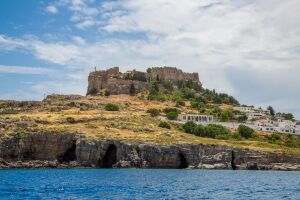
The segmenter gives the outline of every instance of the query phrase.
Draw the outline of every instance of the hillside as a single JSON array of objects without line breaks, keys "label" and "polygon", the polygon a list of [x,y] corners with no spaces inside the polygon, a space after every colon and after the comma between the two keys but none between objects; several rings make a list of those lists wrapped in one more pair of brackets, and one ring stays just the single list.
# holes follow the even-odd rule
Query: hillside
[{"label": "hillside", "polygon": [[[76,133],[81,135],[89,140],[115,140],[138,143],[150,143],[162,145],[181,144],[212,144],[243,148],[276,152],[285,152],[300,155],[300,149],[288,147],[282,144],[270,142],[271,133],[257,132],[257,137],[247,139],[230,137],[223,139],[216,139],[205,137],[201,137],[191,134],[185,133],[181,125],[173,123],[172,121],[166,122],[171,125],[171,129],[159,128],[160,116],[153,117],[146,111],[152,108],[162,110],[166,108],[176,108],[182,112],[189,113],[195,113],[199,110],[195,108],[188,101],[184,101],[184,105],[180,106],[175,102],[166,100],[166,101],[147,100],[147,97],[142,95],[134,96],[125,95],[97,96],[61,95],[50,95],[42,102],[27,102],[5,101],[0,102],[1,111],[0,118],[0,138],[14,137],[21,140],[26,134],[38,132],[58,133],[62,134],[67,133]],[[105,106],[110,103],[114,104],[119,107],[119,111],[106,111]],[[221,109],[228,109],[231,105],[222,104],[217,107]],[[230,135],[234,135],[236,130],[230,130]],[[162,111],[159,115],[162,117],[166,115]],[[216,106],[208,102],[206,106]],[[297,137],[293,139],[299,140]]]}]

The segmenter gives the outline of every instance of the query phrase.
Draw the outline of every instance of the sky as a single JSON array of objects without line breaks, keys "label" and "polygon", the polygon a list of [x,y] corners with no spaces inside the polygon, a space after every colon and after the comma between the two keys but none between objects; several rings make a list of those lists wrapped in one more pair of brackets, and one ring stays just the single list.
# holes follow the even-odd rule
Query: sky
[{"label": "sky", "polygon": [[95,66],[99,69],[105,69],[114,66],[119,66],[122,72],[130,69],[145,70],[149,67],[162,66],[174,66],[188,72],[198,72],[204,87],[233,95],[240,103],[264,107],[271,105],[279,112],[291,112],[300,119],[300,0],[294,0],[142,0],[67,0],[39,1],[1,0],[0,5],[0,99],[29,100],[41,100],[46,95],[54,93],[65,94],[80,94],[85,95],[87,87],[87,80],[88,74]]}]

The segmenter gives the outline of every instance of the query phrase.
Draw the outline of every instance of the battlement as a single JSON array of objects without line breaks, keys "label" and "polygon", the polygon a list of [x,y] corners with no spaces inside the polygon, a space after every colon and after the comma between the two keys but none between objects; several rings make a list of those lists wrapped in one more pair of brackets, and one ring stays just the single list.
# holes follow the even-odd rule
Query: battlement
[{"label": "battlement", "polygon": [[175,86],[181,81],[191,81],[197,84],[201,85],[198,73],[190,73],[184,72],[180,69],[173,67],[163,66],[165,67],[154,67],[150,68],[145,72],[136,71],[135,69],[123,73],[119,71],[119,67],[113,67],[106,70],[97,70],[95,67],[95,71],[90,72],[88,79],[89,84],[88,85],[88,94],[93,93],[96,89],[96,91],[100,91],[104,89],[109,90],[113,94],[125,94],[129,93],[129,88],[133,83],[136,88],[138,93],[147,89],[148,82],[152,80],[168,80],[172,82]]}]

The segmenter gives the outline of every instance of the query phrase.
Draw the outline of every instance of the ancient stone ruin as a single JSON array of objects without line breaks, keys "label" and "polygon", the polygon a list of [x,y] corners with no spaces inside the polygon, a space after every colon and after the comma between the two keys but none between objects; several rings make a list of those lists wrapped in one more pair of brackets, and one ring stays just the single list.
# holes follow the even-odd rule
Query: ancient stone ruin
[{"label": "ancient stone ruin", "polygon": [[158,67],[148,68],[147,72],[143,72],[134,70],[123,73],[119,71],[119,67],[113,67],[106,70],[97,70],[90,72],[88,79],[88,89],[87,94],[95,94],[99,92],[104,90],[109,91],[110,94],[130,94],[130,88],[134,87],[135,93],[139,93],[146,90],[149,82],[153,80],[165,80],[170,81],[176,86],[183,81],[190,81],[197,84],[201,85],[198,73],[186,73],[181,70],[174,67],[168,67]]}]

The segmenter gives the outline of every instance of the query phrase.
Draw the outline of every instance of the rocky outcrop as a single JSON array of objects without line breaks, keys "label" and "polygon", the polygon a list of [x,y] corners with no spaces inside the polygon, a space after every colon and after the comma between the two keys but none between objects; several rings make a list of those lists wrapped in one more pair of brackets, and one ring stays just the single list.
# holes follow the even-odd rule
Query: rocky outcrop
[{"label": "rocky outcrop", "polygon": [[300,157],[277,153],[266,152],[232,148],[224,146],[187,144],[178,145],[164,146],[153,144],[142,144],[108,140],[104,141],[94,140],[89,140],[80,134],[70,133],[32,133],[26,135],[21,138],[9,137],[2,138],[0,142],[0,168],[8,168],[27,167],[31,168],[38,167],[103,167],[107,168],[114,167],[160,168],[181,168],[204,169],[242,169],[265,170],[300,170]]}]

